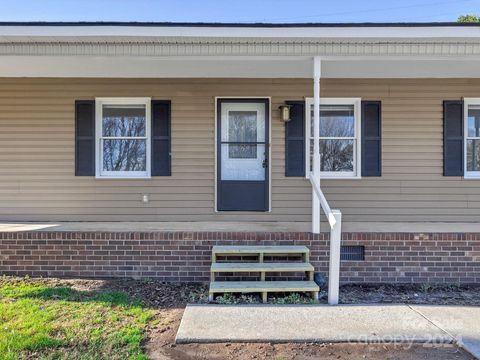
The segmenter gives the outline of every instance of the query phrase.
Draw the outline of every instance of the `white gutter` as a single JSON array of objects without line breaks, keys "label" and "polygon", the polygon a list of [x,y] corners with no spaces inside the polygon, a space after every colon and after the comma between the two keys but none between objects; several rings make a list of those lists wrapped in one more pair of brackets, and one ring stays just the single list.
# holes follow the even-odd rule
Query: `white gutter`
[{"label": "white gutter", "polygon": [[379,40],[394,41],[403,40],[418,41],[422,40],[443,41],[459,39],[466,40],[480,40],[480,27],[434,26],[417,27],[419,26],[369,27],[362,26],[356,27],[232,27],[157,26],[75,26],[0,26],[0,42],[42,41],[44,39],[62,41],[75,39],[79,41],[92,40],[110,40],[131,38],[148,40],[161,38],[210,40],[221,39],[254,39],[258,41],[270,39],[287,41],[292,39],[315,40],[322,41],[329,40]]}]

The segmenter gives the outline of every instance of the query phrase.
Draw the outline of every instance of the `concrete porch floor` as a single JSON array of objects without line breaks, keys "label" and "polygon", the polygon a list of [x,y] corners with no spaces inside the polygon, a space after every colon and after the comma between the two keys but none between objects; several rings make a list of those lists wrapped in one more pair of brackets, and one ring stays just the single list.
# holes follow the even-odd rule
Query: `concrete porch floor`
[{"label": "concrete porch floor", "polygon": [[[50,231],[63,232],[158,232],[164,231],[173,232],[177,231],[188,232],[311,232],[311,226],[310,222],[231,222],[220,221],[216,222],[0,222],[0,232]],[[476,233],[480,232],[480,223],[447,223],[421,222],[417,223],[365,222],[344,222],[342,232],[398,232],[421,233],[456,233],[465,232]],[[328,224],[322,222],[321,232],[329,232]]]}]

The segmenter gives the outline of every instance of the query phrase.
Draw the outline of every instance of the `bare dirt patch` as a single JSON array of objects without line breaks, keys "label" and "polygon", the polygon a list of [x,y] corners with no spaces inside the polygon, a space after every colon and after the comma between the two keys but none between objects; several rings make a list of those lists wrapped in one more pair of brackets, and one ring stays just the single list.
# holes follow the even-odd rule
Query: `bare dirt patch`
[{"label": "bare dirt patch", "polygon": [[439,305],[455,305],[480,306],[480,286],[475,286],[451,284],[426,284],[420,285],[410,284],[406,285],[401,284],[397,285],[345,285],[340,288],[340,302],[346,304],[356,304],[361,303],[365,304],[378,303],[397,303],[416,304]]},{"label": "bare dirt patch", "polygon": [[421,345],[408,346],[402,345],[357,344],[232,344],[206,344],[200,345],[196,344],[182,345],[157,351],[153,350],[149,352],[152,359],[187,360],[204,360],[208,359],[227,360],[267,359],[282,360],[311,360],[315,359],[346,360],[368,359],[373,360],[455,360],[475,360],[470,355],[452,345],[439,347],[428,347]]},{"label": "bare dirt patch", "polygon": [[[388,284],[366,285],[342,285],[340,291],[340,303],[345,304],[401,303],[406,304],[453,305],[480,306],[480,286],[451,284],[400,284],[392,285]],[[183,307],[188,303],[208,303],[208,287],[203,284],[188,283],[174,284],[151,280],[111,279],[103,281],[102,286],[122,291],[126,291],[130,296],[139,297],[145,306],[166,308],[177,307]],[[261,303],[261,297],[257,295],[234,296],[235,303]],[[298,297],[287,296],[290,300],[295,298],[298,303],[310,302],[310,297],[302,295]],[[276,298],[268,298],[271,303],[282,303],[285,298],[282,294]],[[327,291],[320,291],[320,303],[327,303]],[[75,280],[81,283],[76,285],[74,280],[67,281],[74,281],[73,286],[85,286],[84,280]],[[99,280],[91,280],[96,282]]]},{"label": "bare dirt patch", "polygon": [[[345,304],[401,303],[406,304],[451,305],[480,306],[480,285],[436,284],[397,284],[393,285],[387,284],[367,285],[343,285],[340,289],[340,303]],[[92,291],[105,289],[123,291],[131,297],[139,298],[144,306],[155,308],[183,308],[188,303],[208,303],[208,288],[205,284],[193,283],[167,283],[150,279],[135,280],[131,279],[71,279],[49,278],[35,278],[36,282],[53,287],[68,287],[81,291]],[[262,303],[259,295],[237,296],[238,303]],[[327,291],[320,291],[320,303],[327,303]],[[269,298],[276,303],[281,302],[284,298]],[[298,301],[310,301],[309,297],[302,297]],[[10,277],[3,277],[12,281],[16,278]],[[18,281],[23,281],[23,278],[18,278]],[[2,277],[0,277],[0,285],[2,282]]]}]

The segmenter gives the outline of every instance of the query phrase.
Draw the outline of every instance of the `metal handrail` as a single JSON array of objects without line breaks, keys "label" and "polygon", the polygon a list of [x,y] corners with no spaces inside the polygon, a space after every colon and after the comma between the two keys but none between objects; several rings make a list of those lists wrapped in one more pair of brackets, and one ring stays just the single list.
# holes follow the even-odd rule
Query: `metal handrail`
[{"label": "metal handrail", "polygon": [[310,181],[312,185],[312,187],[317,195],[320,201],[320,204],[325,214],[326,215],[331,228],[333,228],[337,222],[335,218],[334,214],[329,205],[327,200],[323,193],[317,180],[313,173],[310,173]]}]

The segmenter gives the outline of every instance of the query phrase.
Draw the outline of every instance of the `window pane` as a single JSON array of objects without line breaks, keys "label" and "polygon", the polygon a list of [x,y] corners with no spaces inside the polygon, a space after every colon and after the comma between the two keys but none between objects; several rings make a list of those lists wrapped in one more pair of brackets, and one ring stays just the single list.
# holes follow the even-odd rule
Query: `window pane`
[{"label": "window pane", "polygon": [[253,111],[228,111],[228,141],[233,142],[257,142],[257,112]]},{"label": "window pane", "polygon": [[320,163],[321,171],[332,172],[354,172],[354,140],[320,140]]},{"label": "window pane", "polygon": [[354,105],[342,106],[321,106],[320,119],[320,137],[355,137],[355,130],[354,126],[355,122],[354,115]]},{"label": "window pane", "polygon": [[115,140],[103,139],[103,171],[146,171],[146,140]]},{"label": "window pane", "polygon": [[262,166],[265,159],[265,145],[261,144],[257,145],[247,145],[246,150],[239,150],[239,153],[235,153],[232,155],[239,155],[239,157],[233,157],[229,156],[232,148],[232,144],[221,144],[221,180],[240,180],[259,181],[265,179],[265,168]]},{"label": "window pane", "polygon": [[467,139],[467,171],[480,171],[480,140]]},{"label": "window pane", "polygon": [[468,111],[468,136],[471,137],[480,137],[480,106],[469,106]]},{"label": "window pane", "polygon": [[[320,105],[320,122],[319,137],[355,137],[355,128],[354,105]],[[310,132],[313,137],[313,128],[314,124],[313,117],[313,107],[312,105],[311,116],[311,121],[310,123],[311,127]]]},{"label": "window pane", "polygon": [[102,134],[105,137],[146,137],[145,116],[146,112],[145,105],[128,105],[124,106],[120,105],[103,105]]}]

